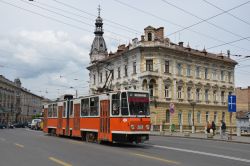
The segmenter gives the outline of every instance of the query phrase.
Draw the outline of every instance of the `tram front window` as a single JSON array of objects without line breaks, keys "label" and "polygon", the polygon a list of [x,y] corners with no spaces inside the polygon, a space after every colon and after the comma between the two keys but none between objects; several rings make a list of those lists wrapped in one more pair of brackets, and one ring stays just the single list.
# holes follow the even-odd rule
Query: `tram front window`
[{"label": "tram front window", "polygon": [[128,101],[129,103],[130,115],[143,115],[148,116],[150,114],[149,111],[149,98],[147,93],[130,92],[129,91]]}]

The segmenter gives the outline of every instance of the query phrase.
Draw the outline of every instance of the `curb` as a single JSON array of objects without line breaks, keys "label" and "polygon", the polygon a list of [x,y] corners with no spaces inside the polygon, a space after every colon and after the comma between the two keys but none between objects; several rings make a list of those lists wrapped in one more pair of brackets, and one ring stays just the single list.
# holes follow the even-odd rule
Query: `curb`
[{"label": "curb", "polygon": [[169,137],[173,137],[187,139],[197,139],[211,141],[225,142],[232,143],[237,143],[246,144],[250,144],[250,142],[237,141],[233,140],[225,140],[221,139],[207,138],[196,137],[184,136],[167,135],[150,134],[150,136],[158,136]]}]

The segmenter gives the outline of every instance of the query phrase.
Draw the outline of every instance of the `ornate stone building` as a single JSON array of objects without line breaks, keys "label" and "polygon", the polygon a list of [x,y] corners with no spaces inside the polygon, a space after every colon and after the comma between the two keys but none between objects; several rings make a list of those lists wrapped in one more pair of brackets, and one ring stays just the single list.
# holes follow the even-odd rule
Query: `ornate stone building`
[{"label": "ornate stone building", "polygon": [[[110,80],[109,88],[113,90],[122,89],[140,89],[149,91],[151,99],[151,117],[152,124],[165,124],[167,125],[171,123],[189,128],[193,123],[193,117],[195,126],[203,127],[207,121],[215,121],[218,126],[221,118],[229,124],[229,114],[227,111],[227,96],[234,93],[234,68],[237,63],[229,57],[221,54],[213,54],[206,51],[205,49],[201,51],[193,49],[188,45],[184,46],[182,41],[177,44],[171,42],[168,38],[164,38],[164,27],[156,28],[149,26],[144,29],[144,33],[139,41],[136,37],[129,45],[120,45],[115,53],[110,52],[108,55],[105,42],[103,38],[102,21],[100,14],[96,21],[96,25],[95,38],[91,47],[90,56],[91,62],[88,68],[90,79],[90,93],[95,93],[98,88],[102,88],[108,79]],[[174,108],[174,114],[170,113],[170,103]],[[235,115],[233,115],[233,124],[235,124]],[[112,75],[108,78],[110,72]]]},{"label": "ornate stone building", "polygon": [[43,98],[32,93],[28,91],[28,90],[21,87],[21,83],[20,79],[15,79],[14,82],[11,81],[5,78],[4,76],[0,75],[0,123],[2,123],[23,122],[31,119],[33,115],[41,113],[42,107],[42,102]]}]

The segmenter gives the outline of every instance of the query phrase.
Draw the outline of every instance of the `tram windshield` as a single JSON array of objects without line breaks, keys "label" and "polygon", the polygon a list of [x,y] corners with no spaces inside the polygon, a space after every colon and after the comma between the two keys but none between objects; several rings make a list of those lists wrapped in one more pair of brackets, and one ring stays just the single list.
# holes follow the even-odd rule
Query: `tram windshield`
[{"label": "tram windshield", "polygon": [[148,93],[136,92],[128,92],[128,101],[129,105],[130,115],[143,115],[147,116],[150,115],[149,106],[149,97]]}]

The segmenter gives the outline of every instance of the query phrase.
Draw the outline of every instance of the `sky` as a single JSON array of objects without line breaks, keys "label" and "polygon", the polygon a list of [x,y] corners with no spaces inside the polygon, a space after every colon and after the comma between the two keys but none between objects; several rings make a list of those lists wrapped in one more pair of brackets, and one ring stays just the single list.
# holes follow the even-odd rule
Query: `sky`
[{"label": "sky", "polygon": [[235,87],[245,87],[250,86],[250,46],[250,2],[246,0],[188,0],[142,0],[37,0],[0,0],[0,74],[12,81],[16,78],[20,78],[23,87],[40,96],[55,99],[61,95],[67,93],[75,94],[77,90],[78,95],[88,95],[88,86],[89,74],[86,68],[90,62],[89,53],[94,36],[94,24],[98,13],[97,9],[99,4],[101,7],[101,17],[103,18],[104,38],[109,52],[115,52],[119,44],[128,44],[135,37],[139,38],[143,34],[144,28],[150,25],[154,27],[164,27],[165,34],[172,42],[177,43],[180,41],[184,42],[184,47],[188,43],[192,48],[201,50],[205,47],[208,52],[226,54],[229,49],[232,58],[238,62],[235,72]]}]

